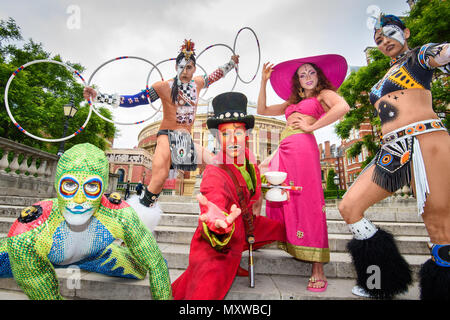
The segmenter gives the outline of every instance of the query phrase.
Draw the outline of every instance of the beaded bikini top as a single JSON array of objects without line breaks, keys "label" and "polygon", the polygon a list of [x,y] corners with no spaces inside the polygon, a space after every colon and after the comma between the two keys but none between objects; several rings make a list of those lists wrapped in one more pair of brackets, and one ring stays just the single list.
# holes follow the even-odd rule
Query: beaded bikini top
[{"label": "beaded bikini top", "polygon": [[373,86],[369,95],[370,102],[374,105],[380,98],[392,92],[400,90],[416,88],[430,90],[433,70],[427,63],[427,49],[433,44],[428,44],[419,48],[409,51],[402,55],[391,61],[391,68],[379,82]]}]

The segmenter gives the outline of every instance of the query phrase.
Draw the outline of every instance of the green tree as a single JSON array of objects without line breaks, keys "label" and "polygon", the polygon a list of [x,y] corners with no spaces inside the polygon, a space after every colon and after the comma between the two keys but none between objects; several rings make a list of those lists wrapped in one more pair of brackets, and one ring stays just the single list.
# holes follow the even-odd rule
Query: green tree
[{"label": "green tree", "polygon": [[[89,111],[89,106],[83,98],[83,85],[72,73],[62,66],[51,63],[41,63],[31,65],[16,75],[10,85],[8,93],[8,100],[11,112],[16,120],[21,126],[34,135],[46,138],[58,138],[62,136],[65,119],[62,106],[69,103],[72,98],[79,111],[70,121],[67,134],[71,134],[80,128],[85,121]],[[19,67],[30,61],[42,59],[48,59],[63,62],[62,56],[56,55],[52,56],[43,49],[43,45],[30,39],[19,48],[16,40],[22,39],[19,28],[13,19],[9,17],[8,21],[0,20],[0,101],[2,105],[0,116],[0,136],[52,153],[56,153],[60,143],[46,143],[29,137],[18,130],[8,116],[5,107],[5,90],[6,84],[12,73]],[[77,143],[88,142],[104,150],[108,147],[105,139],[113,138],[116,132],[114,125],[100,118],[94,112],[85,129],[77,136],[66,141],[66,149]],[[80,72],[85,69],[79,63],[64,62]],[[102,108],[99,112],[109,119],[112,115],[109,110]]]},{"label": "green tree", "polygon": [[[369,103],[368,92],[382,78],[389,68],[389,57],[384,56],[377,48],[368,50],[369,64],[350,74],[338,90],[352,108],[346,115],[343,120],[336,125],[336,134],[343,139],[347,139],[352,129],[358,129],[363,121],[369,120],[375,130],[380,131],[379,117],[375,116],[375,108]],[[437,0],[419,0],[404,21],[406,25],[411,31],[411,36],[408,41],[408,45],[412,48],[430,42],[439,43],[446,42],[449,34],[450,2]],[[450,102],[450,94],[448,88],[448,77],[436,77],[432,84],[433,106],[436,112],[445,111],[446,107]],[[354,157],[361,153],[361,149],[364,145],[373,156],[378,148],[379,143],[373,135],[366,135],[363,140],[352,145],[347,151],[348,155]],[[449,115],[444,122],[448,129],[450,124]],[[371,161],[370,157],[363,162],[363,167]]]},{"label": "green tree", "polygon": [[330,190],[336,190],[337,187],[336,186],[334,183],[334,181],[335,171],[332,169],[331,168],[328,172],[326,183],[326,190],[332,191]]}]

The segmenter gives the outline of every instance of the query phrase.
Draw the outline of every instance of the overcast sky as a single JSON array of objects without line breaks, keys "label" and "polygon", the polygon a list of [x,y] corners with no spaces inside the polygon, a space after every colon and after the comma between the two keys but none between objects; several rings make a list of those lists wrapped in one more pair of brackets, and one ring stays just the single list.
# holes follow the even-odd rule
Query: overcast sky
[{"label": "overcast sky", "polygon": [[[249,27],[255,31],[259,40],[261,53],[261,64],[258,70],[258,49],[253,34],[248,30],[243,30],[236,42],[236,53],[240,55],[240,75],[245,80],[250,80],[257,70],[257,77],[251,84],[237,83],[234,90],[246,94],[250,101],[256,101],[259,90],[262,63],[269,61],[276,64],[291,59],[330,53],[340,54],[346,58],[349,66],[365,66],[364,48],[373,45],[373,30],[367,26],[376,10],[403,16],[410,10],[406,0],[191,0],[133,0],[127,1],[107,0],[52,0],[23,0],[5,1],[0,2],[0,19],[14,18],[26,40],[30,38],[43,44],[46,51],[61,55],[64,61],[78,62],[86,68],[83,75],[87,82],[95,69],[108,60],[120,56],[133,56],[142,58],[155,64],[163,60],[175,57],[184,39],[193,39],[198,54],[207,46],[220,43],[233,47],[237,32],[244,27]],[[137,59],[127,59],[107,64],[96,73],[92,80],[104,93],[134,94],[145,88],[151,66],[148,62]],[[229,60],[232,51],[222,46],[217,46],[206,51],[198,60],[198,65],[210,73]],[[148,123],[130,126],[118,126],[120,132],[113,146],[119,148],[131,148],[137,145],[137,135]],[[143,120],[153,113],[147,105],[124,112],[114,111],[115,120],[129,122]],[[225,79],[213,84],[203,97],[208,100],[218,94],[232,89],[235,78],[234,70]],[[339,142],[332,125],[315,132],[318,143],[329,140],[333,143]],[[159,65],[165,80],[175,76],[174,61]],[[268,104],[282,102],[268,83]],[[149,84],[161,78],[155,70],[150,76]],[[204,73],[198,67],[197,74]]]}]

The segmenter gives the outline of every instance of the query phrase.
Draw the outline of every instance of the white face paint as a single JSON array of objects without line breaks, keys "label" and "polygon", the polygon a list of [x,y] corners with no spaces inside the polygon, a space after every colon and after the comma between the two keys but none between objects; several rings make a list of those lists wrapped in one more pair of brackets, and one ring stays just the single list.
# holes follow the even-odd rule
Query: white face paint
[{"label": "white face paint", "polygon": [[405,42],[405,38],[404,33],[402,29],[396,25],[387,25],[382,28],[382,31],[383,35],[389,38],[397,41],[403,46]]},{"label": "white face paint", "polygon": [[185,58],[183,58],[179,63],[177,66],[177,73],[179,79],[181,75],[181,74],[186,66],[187,62]]}]

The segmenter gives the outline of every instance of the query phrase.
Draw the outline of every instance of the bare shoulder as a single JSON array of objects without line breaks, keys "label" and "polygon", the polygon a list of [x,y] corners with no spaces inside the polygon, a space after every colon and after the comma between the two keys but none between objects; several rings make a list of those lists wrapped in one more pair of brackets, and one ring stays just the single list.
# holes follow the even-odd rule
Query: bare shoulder
[{"label": "bare shoulder", "polygon": [[330,89],[325,89],[321,90],[318,96],[318,100],[320,101],[320,100],[337,98],[341,97],[336,92]]},{"label": "bare shoulder", "polygon": [[345,101],[338,93],[332,90],[328,89],[322,89],[317,98],[321,104],[329,109],[333,106],[337,104],[340,104]]},{"label": "bare shoulder", "polygon": [[152,84],[152,86],[156,91],[160,97],[165,96],[170,94],[171,87],[169,82],[174,80],[172,79],[168,80],[162,81],[158,81]]}]

